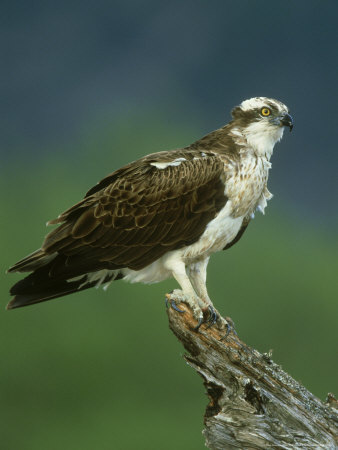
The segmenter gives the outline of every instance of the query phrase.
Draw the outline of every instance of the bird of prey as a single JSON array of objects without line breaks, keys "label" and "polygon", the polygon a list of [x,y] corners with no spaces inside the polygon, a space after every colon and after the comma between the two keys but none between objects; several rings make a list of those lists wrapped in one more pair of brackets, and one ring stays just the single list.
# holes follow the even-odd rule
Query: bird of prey
[{"label": "bird of prey", "polygon": [[214,252],[227,249],[240,239],[257,209],[264,213],[267,202],[272,196],[267,188],[270,160],[274,146],[282,137],[285,126],[292,130],[293,122],[286,106],[278,100],[262,97],[256,97],[244,101],[232,110],[232,121],[184,148],[150,154],[121,168],[110,174],[88,191],[83,199],[47,224],[58,224],[45,238],[40,248],[12,266],[8,272],[31,272],[27,277],[17,282],[9,291],[14,297],[8,305],[8,309],[29,305],[63,296],[96,286],[106,286],[114,280],[122,279],[132,282],[155,283],[173,276],[183,290],[174,292],[175,299],[186,303],[190,306],[199,325],[204,321],[203,312],[214,310],[206,288],[206,271],[209,258]]}]

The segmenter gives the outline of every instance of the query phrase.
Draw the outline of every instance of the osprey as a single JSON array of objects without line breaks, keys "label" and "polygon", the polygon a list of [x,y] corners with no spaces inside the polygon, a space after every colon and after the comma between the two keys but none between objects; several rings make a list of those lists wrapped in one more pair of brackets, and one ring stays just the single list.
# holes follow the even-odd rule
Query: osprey
[{"label": "osprey", "polygon": [[114,280],[122,279],[132,282],[155,283],[171,277],[176,279],[183,291],[174,291],[175,298],[188,304],[192,309],[199,326],[203,321],[203,311],[210,310],[208,320],[215,321],[216,317],[206,286],[206,270],[210,255],[216,251],[228,249],[240,239],[257,209],[264,213],[267,202],[272,196],[267,187],[270,159],[275,144],[281,139],[286,125],[291,131],[293,122],[286,106],[278,100],[262,97],[257,97],[244,101],[232,110],[232,119],[228,124],[186,147],[181,149],[150,154],[119,169],[107,176],[89,191],[85,198],[47,224],[59,224],[45,237],[42,247],[10,267],[9,272],[31,272],[28,276],[15,284],[9,292],[15,296],[8,305],[8,309],[25,306],[63,296],[95,286],[107,285]]}]

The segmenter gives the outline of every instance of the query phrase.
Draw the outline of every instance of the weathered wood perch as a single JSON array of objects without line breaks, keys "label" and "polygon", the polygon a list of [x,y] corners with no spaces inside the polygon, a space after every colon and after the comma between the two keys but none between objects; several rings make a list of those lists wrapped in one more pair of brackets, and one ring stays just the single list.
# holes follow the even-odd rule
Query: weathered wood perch
[{"label": "weathered wood perch", "polygon": [[193,331],[196,323],[188,306],[182,303],[178,306],[186,312],[181,314],[172,308],[168,308],[169,325],[173,332],[189,353],[183,358],[202,376],[210,401],[207,406],[204,418],[205,428],[203,432],[206,440],[206,447],[213,449],[338,449],[338,402],[330,393],[326,404],[322,402],[292,378],[270,359],[269,354],[261,354],[248,346],[239,339],[233,328],[225,339],[227,329],[226,322],[222,317],[211,329],[202,324],[199,332]]}]

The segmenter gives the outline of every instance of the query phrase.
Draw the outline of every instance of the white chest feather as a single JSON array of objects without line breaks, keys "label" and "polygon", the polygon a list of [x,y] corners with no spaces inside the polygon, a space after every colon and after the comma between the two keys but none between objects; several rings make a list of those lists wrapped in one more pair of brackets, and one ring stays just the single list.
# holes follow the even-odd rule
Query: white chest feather
[{"label": "white chest feather", "polygon": [[268,191],[266,186],[268,177],[268,173],[271,166],[270,162],[265,157],[258,157],[249,152],[242,157],[240,165],[227,170],[228,176],[226,180],[226,188],[225,193],[232,203],[232,210],[231,215],[234,217],[243,217],[252,215],[260,204],[263,210],[266,205],[266,200],[273,196]]}]

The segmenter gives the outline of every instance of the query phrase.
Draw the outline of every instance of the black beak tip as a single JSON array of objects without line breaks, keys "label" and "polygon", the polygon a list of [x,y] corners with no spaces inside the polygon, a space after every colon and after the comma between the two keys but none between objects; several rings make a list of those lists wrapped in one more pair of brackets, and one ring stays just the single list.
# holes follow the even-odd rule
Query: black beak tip
[{"label": "black beak tip", "polygon": [[290,131],[291,132],[293,128],[293,119],[291,115],[287,114],[285,114],[282,119],[281,121],[282,125],[287,126],[289,127]]}]

